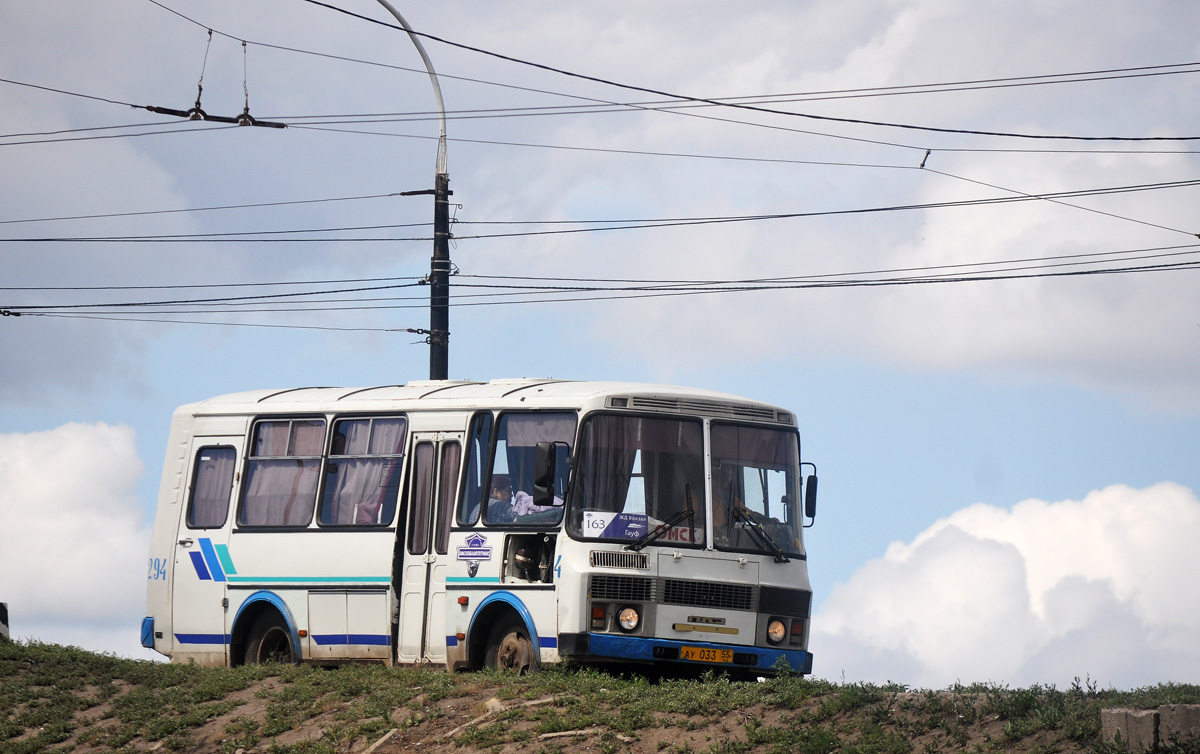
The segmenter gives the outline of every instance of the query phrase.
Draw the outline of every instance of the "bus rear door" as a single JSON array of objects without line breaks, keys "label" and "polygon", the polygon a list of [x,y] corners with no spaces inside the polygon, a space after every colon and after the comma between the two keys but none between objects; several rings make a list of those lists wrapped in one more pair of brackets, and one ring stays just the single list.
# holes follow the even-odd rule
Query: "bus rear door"
[{"label": "bus rear door", "polygon": [[191,465],[176,538],[172,595],[172,628],[177,660],[195,660],[198,664],[221,665],[227,663],[229,639],[225,632],[226,617],[227,577],[235,572],[227,547],[237,476],[240,472],[243,442],[243,435],[194,435],[191,446]]}]

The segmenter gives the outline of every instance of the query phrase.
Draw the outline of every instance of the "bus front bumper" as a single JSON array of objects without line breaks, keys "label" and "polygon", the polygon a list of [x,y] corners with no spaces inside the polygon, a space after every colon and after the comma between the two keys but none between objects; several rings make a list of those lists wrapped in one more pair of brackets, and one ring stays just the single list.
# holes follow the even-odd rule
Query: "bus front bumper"
[{"label": "bus front bumper", "polygon": [[[560,634],[558,638],[559,653],[564,659],[587,662],[679,663],[694,667],[717,667],[734,670],[773,674],[782,668],[781,659],[792,672],[808,675],[812,673],[812,654],[803,650],[791,650],[690,641],[686,642],[654,638],[594,633]],[[689,659],[684,655],[689,655],[715,659]],[[731,661],[720,660],[731,655]]]}]

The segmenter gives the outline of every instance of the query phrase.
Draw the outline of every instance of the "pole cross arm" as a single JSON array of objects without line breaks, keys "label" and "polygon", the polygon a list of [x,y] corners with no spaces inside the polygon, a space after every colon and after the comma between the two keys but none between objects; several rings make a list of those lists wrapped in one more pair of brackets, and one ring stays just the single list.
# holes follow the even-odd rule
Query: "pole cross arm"
[{"label": "pole cross arm", "polygon": [[198,106],[185,111],[157,106],[145,106],[144,109],[154,113],[195,120],[234,124],[238,125],[277,128],[287,128],[285,123],[258,120],[252,117],[247,109],[237,117],[210,115]]}]

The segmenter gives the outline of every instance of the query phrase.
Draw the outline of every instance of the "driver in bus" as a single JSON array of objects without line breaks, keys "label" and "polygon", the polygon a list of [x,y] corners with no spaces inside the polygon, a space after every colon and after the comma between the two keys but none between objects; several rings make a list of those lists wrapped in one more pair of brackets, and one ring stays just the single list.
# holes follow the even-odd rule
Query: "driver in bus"
[{"label": "driver in bus", "polygon": [[714,466],[712,477],[713,491],[713,517],[715,541],[719,545],[728,546],[733,532],[733,525],[748,518],[762,526],[770,527],[774,530],[784,526],[777,518],[771,517],[747,507],[739,495],[736,482],[734,467],[722,464]]},{"label": "driver in bus", "polygon": [[512,483],[507,475],[494,475],[486,511],[486,523],[511,523],[515,521],[512,498]]}]

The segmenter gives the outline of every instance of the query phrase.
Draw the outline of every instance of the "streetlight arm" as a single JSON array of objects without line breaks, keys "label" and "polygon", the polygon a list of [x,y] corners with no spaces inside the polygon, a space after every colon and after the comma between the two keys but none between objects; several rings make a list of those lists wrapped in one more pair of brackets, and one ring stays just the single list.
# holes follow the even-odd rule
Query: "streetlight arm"
[{"label": "streetlight arm", "polygon": [[409,24],[388,0],[378,0],[380,4],[392,14],[408,34],[419,53],[429,74],[440,114],[438,151],[436,169],[437,175],[447,175],[446,124],[445,108],[438,78],[430,59],[419,39]]},{"label": "streetlight arm", "polygon": [[451,267],[449,255],[449,178],[447,170],[445,109],[438,79],[431,62],[417,35],[397,10],[386,0],[379,0],[380,4],[392,14],[408,34],[424,62],[432,83],[440,114],[440,126],[434,195],[434,238],[430,277],[430,322],[429,333],[430,355],[430,380],[448,380],[449,302],[449,275]]}]

